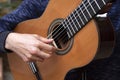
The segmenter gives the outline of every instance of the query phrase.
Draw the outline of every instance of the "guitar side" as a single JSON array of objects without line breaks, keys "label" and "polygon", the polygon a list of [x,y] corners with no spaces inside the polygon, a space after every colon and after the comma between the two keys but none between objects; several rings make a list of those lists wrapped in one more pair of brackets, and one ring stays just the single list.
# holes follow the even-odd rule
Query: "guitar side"
[{"label": "guitar side", "polygon": [[[37,63],[38,68],[40,72],[42,79],[43,80],[64,80],[64,78],[66,74],[69,70],[87,65],[89,63],[95,58],[96,54],[98,51],[101,42],[100,41],[100,36],[99,27],[96,26],[96,22],[93,20],[91,20],[82,30],[75,35],[73,39],[74,39],[73,44],[71,49],[67,54],[63,55],[57,55],[55,52],[52,56],[52,57],[42,63],[38,62]],[[21,23],[17,26],[15,30],[16,32],[25,33],[36,34],[40,35],[44,37],[47,37],[49,27],[53,21],[59,18],[66,18],[67,15],[80,4],[81,0],[51,0],[48,5],[44,13],[40,18],[36,19],[29,20]],[[10,54],[8,54],[8,57],[11,70],[14,76],[14,79],[17,80],[36,80],[28,65],[14,53]],[[110,42],[112,41],[113,43],[112,39]]]}]

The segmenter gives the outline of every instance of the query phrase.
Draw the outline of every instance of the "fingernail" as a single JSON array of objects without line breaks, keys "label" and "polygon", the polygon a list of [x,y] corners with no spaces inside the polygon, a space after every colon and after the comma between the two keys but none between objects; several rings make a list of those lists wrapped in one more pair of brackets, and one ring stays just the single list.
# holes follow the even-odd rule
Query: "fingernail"
[{"label": "fingernail", "polygon": [[48,39],[51,41],[53,41],[53,39]]}]

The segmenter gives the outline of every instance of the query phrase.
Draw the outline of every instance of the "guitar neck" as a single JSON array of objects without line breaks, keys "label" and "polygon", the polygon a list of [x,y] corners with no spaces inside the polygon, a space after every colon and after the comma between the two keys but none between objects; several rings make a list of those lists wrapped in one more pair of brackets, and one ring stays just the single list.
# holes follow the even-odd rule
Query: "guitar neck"
[{"label": "guitar neck", "polygon": [[78,6],[68,17],[64,20],[62,24],[63,26],[67,31],[68,37],[69,39],[73,37],[76,33],[82,29],[94,16],[107,4],[110,0],[83,0],[81,4],[79,5]]}]

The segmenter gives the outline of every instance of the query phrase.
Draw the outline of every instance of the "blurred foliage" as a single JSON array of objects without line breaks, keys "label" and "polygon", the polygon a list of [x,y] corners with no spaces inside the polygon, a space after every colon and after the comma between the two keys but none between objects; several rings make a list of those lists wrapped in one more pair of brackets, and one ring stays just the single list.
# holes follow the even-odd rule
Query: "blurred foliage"
[{"label": "blurred foliage", "polygon": [[21,2],[22,1],[14,1],[16,2],[12,2],[10,5],[8,2],[1,2],[0,5],[0,17],[8,13],[16,8]]}]

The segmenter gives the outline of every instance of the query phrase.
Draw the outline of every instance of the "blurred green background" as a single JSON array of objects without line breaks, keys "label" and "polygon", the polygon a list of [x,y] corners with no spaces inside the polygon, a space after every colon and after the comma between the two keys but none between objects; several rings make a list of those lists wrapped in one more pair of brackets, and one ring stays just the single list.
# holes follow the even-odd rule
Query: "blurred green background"
[{"label": "blurred green background", "polygon": [[1,17],[6,14],[13,10],[20,4],[22,0],[0,0],[0,17]]}]

